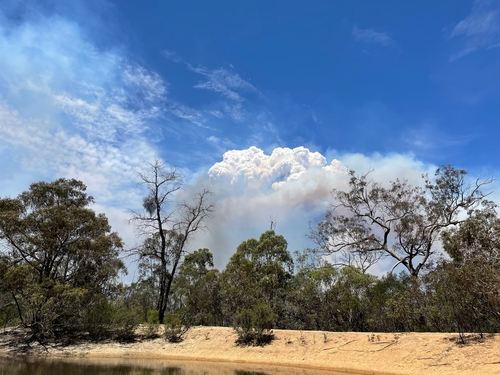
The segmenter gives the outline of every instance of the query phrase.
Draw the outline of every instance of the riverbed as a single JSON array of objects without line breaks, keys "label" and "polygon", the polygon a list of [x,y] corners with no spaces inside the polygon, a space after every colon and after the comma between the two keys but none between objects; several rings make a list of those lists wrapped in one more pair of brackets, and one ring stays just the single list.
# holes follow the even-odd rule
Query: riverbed
[{"label": "riverbed", "polygon": [[[91,360],[112,359],[163,360],[221,362],[238,365],[283,366],[304,370],[328,370],[343,373],[409,375],[419,374],[434,375],[487,375],[500,374],[500,335],[485,335],[482,339],[477,335],[470,335],[467,345],[461,345],[458,341],[458,335],[451,333],[375,333],[274,330],[275,339],[268,345],[255,347],[241,347],[235,344],[236,336],[234,329],[225,327],[192,327],[184,334],[182,343],[168,343],[162,337],[152,340],[141,340],[131,343],[104,342],[94,343],[86,341],[73,343],[69,345],[54,344],[43,347],[32,344],[28,350],[8,343],[9,334],[0,335],[0,354],[15,355],[19,352],[28,353],[30,357],[42,357]],[[67,372],[63,375],[73,375]]]}]

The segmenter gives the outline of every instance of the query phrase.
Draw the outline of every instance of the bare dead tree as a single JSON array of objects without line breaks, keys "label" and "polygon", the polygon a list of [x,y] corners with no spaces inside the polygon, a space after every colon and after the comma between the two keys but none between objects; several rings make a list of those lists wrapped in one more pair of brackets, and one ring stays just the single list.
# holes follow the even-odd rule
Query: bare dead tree
[{"label": "bare dead tree", "polygon": [[310,236],[326,253],[339,254],[344,258],[353,255],[358,262],[362,259],[370,265],[379,260],[382,255],[392,257],[396,261],[390,272],[402,264],[414,278],[418,278],[419,273],[434,252],[434,245],[443,229],[460,224],[465,218],[460,213],[469,215],[483,204],[490,203],[485,199],[487,195],[481,192],[481,187],[492,182],[492,179],[477,179],[468,184],[465,179],[468,171],[455,169],[451,165],[438,168],[433,179],[423,174],[425,188],[412,186],[406,181],[397,180],[390,183],[390,188],[385,188],[379,183],[368,179],[368,174],[357,176],[354,171],[350,171],[349,191],[334,190],[332,193],[337,202],[327,212],[324,219],[311,231]]},{"label": "bare dead tree", "polygon": [[157,159],[152,163],[150,163],[148,172],[139,174],[141,181],[147,188],[148,192],[143,201],[143,212],[133,212],[131,220],[136,224],[139,234],[146,237],[142,245],[135,248],[130,252],[138,257],[140,261],[149,261],[154,267],[153,273],[158,278],[157,287],[157,300],[156,304],[159,322],[163,323],[174,278],[179,264],[185,253],[187,244],[197,232],[206,230],[204,220],[214,212],[214,204],[210,202],[211,192],[205,188],[194,195],[192,202],[184,201],[174,205],[173,202],[175,193],[182,188],[182,179],[175,169],[167,170],[166,165]]},{"label": "bare dead tree", "polygon": [[275,216],[270,216],[268,220],[269,220],[270,226],[270,230],[276,230],[277,222],[277,217]]}]

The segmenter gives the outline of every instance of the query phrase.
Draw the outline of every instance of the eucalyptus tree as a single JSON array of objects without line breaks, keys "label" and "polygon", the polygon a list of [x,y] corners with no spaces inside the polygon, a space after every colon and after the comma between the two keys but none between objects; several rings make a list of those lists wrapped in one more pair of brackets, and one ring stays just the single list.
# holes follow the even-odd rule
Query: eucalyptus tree
[{"label": "eucalyptus tree", "polygon": [[461,224],[466,217],[486,203],[486,194],[481,191],[482,187],[490,183],[492,179],[477,179],[467,182],[467,171],[455,169],[451,165],[437,169],[433,178],[423,174],[423,186],[413,186],[406,180],[397,180],[389,183],[389,187],[384,187],[381,183],[369,179],[369,174],[358,176],[351,170],[348,191],[332,190],[336,202],[326,213],[324,219],[311,231],[311,236],[326,253],[360,256],[373,255],[373,262],[385,255],[395,260],[391,272],[399,265],[403,265],[413,278],[417,279],[420,272],[435,252],[435,244],[443,230]]},{"label": "eucalyptus tree", "polygon": [[287,249],[287,242],[283,236],[277,234],[271,229],[262,234],[258,240],[252,238],[245,241],[239,245],[222,274],[222,290],[224,294],[223,302],[226,316],[231,317],[241,309],[251,309],[260,303],[265,303],[276,313],[281,314],[284,309],[284,300],[292,278],[294,265],[292,256]]},{"label": "eucalyptus tree", "polygon": [[221,307],[220,274],[218,270],[214,268],[213,257],[212,253],[206,248],[203,248],[185,256],[183,263],[179,269],[178,276],[173,287],[172,298],[175,311],[183,317],[183,321],[191,325],[220,325],[223,323]]},{"label": "eucalyptus tree", "polygon": [[88,306],[100,295],[109,295],[115,284],[115,279],[119,272],[125,268],[118,255],[122,247],[122,241],[116,233],[112,232],[106,217],[102,214],[97,214],[88,207],[95,200],[86,194],[86,186],[80,181],[72,179],[59,179],[51,183],[43,182],[32,183],[28,191],[22,193],[16,198],[0,198],[0,239],[3,245],[1,249],[3,261],[2,289],[9,292],[17,308],[19,319],[40,336],[53,331],[58,327],[66,327],[72,322],[78,321],[82,314],[82,310]]},{"label": "eucalyptus tree", "polygon": [[195,194],[190,201],[173,202],[177,192],[182,189],[183,182],[180,174],[174,169],[169,169],[166,164],[157,159],[149,165],[148,170],[139,174],[140,181],[147,188],[147,193],[143,200],[143,212],[132,212],[132,220],[136,225],[139,232],[145,239],[142,245],[133,249],[132,253],[139,257],[139,261],[150,265],[152,274],[157,280],[157,299],[156,306],[159,322],[163,323],[175,275],[186,251],[187,245],[196,232],[206,230],[204,220],[211,216],[215,208],[211,200],[212,193],[204,188]]},{"label": "eucalyptus tree", "polygon": [[500,221],[492,205],[489,210],[485,210],[474,213],[457,227],[443,233],[443,246],[451,259],[442,259],[435,270],[425,277],[426,289],[432,301],[431,317],[438,329],[450,329],[457,330],[463,342],[466,333],[475,331],[481,334],[486,331],[497,332],[500,327],[500,260]]}]

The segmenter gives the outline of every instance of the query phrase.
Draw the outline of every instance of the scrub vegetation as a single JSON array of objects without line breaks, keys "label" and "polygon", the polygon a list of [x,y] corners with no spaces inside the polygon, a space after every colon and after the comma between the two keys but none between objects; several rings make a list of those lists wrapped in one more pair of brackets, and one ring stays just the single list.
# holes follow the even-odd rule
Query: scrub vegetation
[{"label": "scrub vegetation", "polygon": [[[272,226],[257,239],[247,239],[240,244],[224,269],[215,270],[211,251],[205,247],[188,253],[188,242],[200,231],[205,230],[204,220],[214,212],[210,191],[204,189],[176,205],[176,192],[182,188],[182,180],[175,170],[168,170],[156,160],[140,178],[148,192],[143,201],[143,211],[131,215],[144,239],[140,246],[125,251],[118,235],[112,231],[105,216],[94,212],[89,206],[94,202],[81,181],[65,179],[35,183],[17,197],[0,199],[0,325],[5,326],[21,325],[31,332],[27,342],[67,341],[76,338],[94,340],[112,339],[123,340],[147,339],[162,335],[171,342],[181,341],[183,332],[193,325],[235,327],[240,345],[262,345],[273,339],[272,329],[378,332],[457,332],[464,343],[467,333],[499,332],[500,325],[500,224],[495,205],[482,190],[491,180],[468,180],[466,171],[447,166],[438,169],[433,177],[423,176],[422,186],[412,186],[400,180],[386,184],[370,180],[370,174],[359,176],[352,172],[347,191],[333,191],[332,205],[326,212],[323,220],[311,227],[310,236],[318,247],[291,253],[285,238],[275,232]],[[137,258],[141,277],[130,285],[120,284],[118,275],[126,270],[121,257],[131,254]],[[394,266],[384,277],[376,277],[368,272],[371,266],[384,257],[394,259]]]}]

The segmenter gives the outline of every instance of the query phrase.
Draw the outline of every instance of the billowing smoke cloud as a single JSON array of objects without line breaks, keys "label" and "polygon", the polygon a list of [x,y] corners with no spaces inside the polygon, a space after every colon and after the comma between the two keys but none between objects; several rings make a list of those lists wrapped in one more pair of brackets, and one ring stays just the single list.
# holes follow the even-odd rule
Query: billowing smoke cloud
[{"label": "billowing smoke cloud", "polygon": [[[322,218],[328,206],[333,203],[331,193],[332,189],[345,189],[349,181],[348,169],[363,173],[373,170],[372,175],[375,180],[387,183],[398,178],[408,179],[412,183],[421,183],[421,175],[434,170],[434,166],[428,166],[414,159],[412,155],[373,155],[349,154],[339,155],[330,161],[323,155],[303,147],[274,149],[270,155],[266,155],[262,149],[251,147],[245,150],[232,150],[225,153],[222,161],[215,164],[208,170],[208,177],[199,182],[198,186],[202,184],[211,188],[215,194],[217,207],[215,215],[207,224],[211,231],[197,237],[192,247],[209,247],[214,254],[218,267],[224,267],[229,258],[236,250],[238,244],[249,238],[256,238],[270,227],[272,220],[278,233],[284,235],[288,242],[290,251],[299,250],[314,246],[306,236],[309,231],[309,223],[314,223]],[[383,262],[371,271],[380,274],[388,266]]]}]

